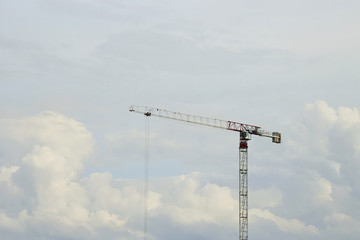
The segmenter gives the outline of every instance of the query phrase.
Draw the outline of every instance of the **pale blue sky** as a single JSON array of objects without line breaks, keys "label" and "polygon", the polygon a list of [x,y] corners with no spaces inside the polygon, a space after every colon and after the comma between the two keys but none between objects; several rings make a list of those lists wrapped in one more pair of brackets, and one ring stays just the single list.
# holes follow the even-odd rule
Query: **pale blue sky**
[{"label": "pale blue sky", "polygon": [[[360,123],[359,108],[360,72],[358,65],[360,54],[360,1],[295,0],[247,1],[175,1],[56,0],[0,1],[0,121],[0,191],[3,198],[0,202],[0,234],[6,239],[142,239],[142,185],[144,153],[144,117],[127,112],[130,105],[147,105],[177,111],[258,125],[268,130],[283,132],[284,143],[274,146],[269,139],[254,138],[250,145],[250,238],[305,239],[357,239],[360,227],[359,209],[360,183],[358,179],[360,168]],[[149,239],[208,239],[237,238],[237,155],[238,135],[234,133],[151,118],[150,172],[153,207],[149,215]]]}]

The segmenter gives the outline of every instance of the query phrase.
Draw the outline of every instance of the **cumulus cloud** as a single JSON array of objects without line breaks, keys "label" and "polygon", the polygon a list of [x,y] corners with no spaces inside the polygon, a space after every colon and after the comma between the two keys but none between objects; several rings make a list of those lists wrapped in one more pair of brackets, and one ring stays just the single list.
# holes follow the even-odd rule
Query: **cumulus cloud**
[{"label": "cumulus cloud", "polygon": [[94,140],[90,132],[87,130],[83,124],[75,120],[54,112],[48,111],[37,116],[29,117],[22,119],[1,119],[3,133],[7,135],[8,139],[13,140],[27,147],[32,147],[35,145],[42,145],[47,146],[55,152],[59,152],[66,157],[73,159],[72,164],[78,164],[93,151],[94,144]]},{"label": "cumulus cloud", "polygon": [[340,236],[340,234],[343,238],[350,239],[356,239],[356,236],[359,236],[360,232],[360,221],[355,219],[351,216],[343,213],[335,212],[330,215],[324,217],[325,227],[326,225],[327,233],[328,237],[331,237],[331,235],[335,235]]},{"label": "cumulus cloud", "polygon": [[2,186],[8,189],[11,193],[15,193],[19,191],[19,188],[13,183],[12,179],[12,175],[17,172],[19,168],[20,167],[16,166],[7,167],[4,166],[0,168],[0,186]]},{"label": "cumulus cloud", "polygon": [[319,101],[314,104],[306,104],[305,106],[305,110],[306,114],[304,115],[304,119],[307,124],[308,127],[315,127],[322,130],[327,131],[336,121],[337,120],[336,111],[330,107],[329,107],[325,101]]},{"label": "cumulus cloud", "polygon": [[280,189],[274,186],[273,186],[266,189],[262,189],[254,190],[254,191],[250,189],[249,194],[249,205],[254,208],[272,208],[278,206],[282,204],[283,193]]},{"label": "cumulus cloud", "polygon": [[[98,181],[102,178],[95,175],[81,181],[81,174],[86,158],[93,152],[94,140],[91,133],[78,121],[53,112],[45,112],[37,116],[20,119],[12,119],[2,120],[4,128],[2,130],[12,140],[30,150],[22,159],[19,166],[1,167],[0,182],[21,192],[20,196],[14,196],[23,200],[22,209],[17,215],[8,209],[2,209],[0,225],[7,230],[16,232],[31,226],[33,231],[38,231],[39,236],[50,236],[57,232],[70,236],[79,229],[85,229],[90,238],[95,233],[95,229],[103,227],[110,228],[121,228],[126,223],[126,219],[112,211],[113,203],[118,191],[110,187],[112,181]],[[87,188],[85,183],[91,184],[97,181],[97,187]],[[99,191],[103,195],[92,196]],[[107,204],[98,204],[102,201]],[[12,177],[16,172],[16,177]],[[40,230],[45,226],[45,230]]]},{"label": "cumulus cloud", "polygon": [[[166,183],[167,186],[162,186],[167,194],[162,197],[163,201],[163,205],[161,209],[158,210],[158,214],[169,217],[173,221],[183,225],[189,225],[199,223],[208,223],[226,226],[233,227],[236,222],[237,216],[237,201],[232,195],[231,189],[227,187],[221,187],[215,184],[208,183],[202,184],[201,181],[201,173],[193,173],[188,175],[182,175],[168,179]],[[167,189],[173,185],[173,190]]]},{"label": "cumulus cloud", "polygon": [[[319,117],[315,117],[309,125],[314,127],[308,137],[313,139],[312,143],[315,142],[321,143],[323,151],[326,152],[326,160],[325,164],[335,169],[340,175],[340,181],[347,180],[356,183],[357,190],[360,183],[357,179],[354,179],[355,175],[359,174],[360,164],[359,158],[360,134],[360,115],[358,109],[354,108],[340,107],[336,110],[329,107],[324,101],[320,101],[313,104],[308,104],[305,113],[310,116],[319,115]],[[313,130],[319,126],[323,126],[321,133]]]},{"label": "cumulus cloud", "polygon": [[288,219],[277,216],[269,211],[270,210],[263,210],[255,208],[249,210],[249,213],[253,219],[251,221],[255,222],[257,218],[273,221],[279,229],[285,232],[298,233],[296,234],[302,233],[315,235],[313,234],[319,234],[319,230],[314,226],[310,225],[307,225],[303,222],[296,219]]},{"label": "cumulus cloud", "polygon": [[11,218],[6,215],[3,211],[0,211],[0,229],[11,230],[11,231],[22,232],[24,231],[24,223],[28,218],[27,211],[25,210],[18,214],[17,218]]},{"label": "cumulus cloud", "polygon": [[[284,188],[289,193],[285,195],[284,205],[289,204],[288,208],[293,216],[302,216],[306,215],[309,220],[317,226],[320,232],[326,237],[330,228],[328,228],[330,219],[341,216],[347,215],[351,217],[356,216],[359,214],[357,200],[360,195],[360,183],[358,178],[360,169],[359,154],[358,150],[360,131],[360,117],[358,108],[339,107],[336,109],[331,107],[324,101],[317,102],[305,105],[300,117],[289,128],[289,142],[283,141],[286,148],[284,154],[292,164],[287,165],[288,169],[293,172],[293,176],[288,176],[290,181],[294,183],[294,190],[288,187]],[[296,207],[290,208],[290,201],[294,202],[302,207]],[[350,224],[355,232],[356,230],[355,224]],[[349,234],[349,238],[353,240],[355,235]],[[334,215],[338,210],[340,215]],[[331,233],[336,235],[336,230]],[[353,223],[357,221],[355,217]]]},{"label": "cumulus cloud", "polygon": [[[97,239],[105,236],[112,240],[119,234],[125,239],[138,239],[143,237],[142,230],[142,220],[144,201],[143,197],[142,186],[139,182],[117,179],[109,172],[94,173],[85,178],[80,175],[88,156],[93,152],[94,140],[91,133],[79,122],[75,120],[54,112],[45,112],[37,116],[20,119],[11,119],[1,120],[3,124],[2,132],[6,132],[7,139],[28,150],[19,162],[18,166],[2,167],[0,174],[0,183],[13,191],[18,192],[4,206],[0,215],[0,226],[5,231],[20,234],[25,234],[30,231],[36,236],[50,238],[54,234],[70,240],[75,233],[90,239]],[[208,183],[201,184],[201,173],[195,173],[184,175],[162,179],[158,187],[149,191],[148,211],[151,219],[164,218],[171,222],[185,226],[189,226],[200,223],[236,228],[236,211],[237,201],[233,196],[230,188]],[[11,202],[17,199],[15,208],[11,208]],[[3,193],[10,190],[0,189]],[[103,233],[106,228],[108,233]]]},{"label": "cumulus cloud", "polygon": [[[0,229],[5,239],[21,238],[28,235],[30,239],[46,238],[51,239],[73,239],[77,237],[91,239],[140,239],[144,237],[142,232],[144,211],[143,184],[141,180],[119,178],[108,172],[95,172],[85,177],[82,174],[87,158],[94,152],[95,139],[83,124],[78,121],[54,112],[45,112],[36,116],[17,119],[1,119],[1,142],[9,142],[9,148],[1,148],[0,192],[3,196],[0,200]],[[356,232],[359,227],[357,200],[360,193],[358,176],[359,172],[358,152],[360,129],[359,110],[343,107],[333,110],[325,101],[306,105],[299,122],[289,132],[288,142],[284,142],[284,152],[277,158],[285,158],[274,168],[264,168],[261,172],[254,172],[251,180],[260,179],[262,187],[258,188],[251,181],[249,193],[249,219],[251,228],[260,228],[265,233],[298,239],[305,236],[311,239],[325,239],[330,236],[340,236],[346,232]],[[206,173],[195,172],[176,176],[151,178],[148,207],[149,224],[155,228],[149,228],[149,239],[165,239],[174,231],[178,233],[178,238],[201,238],[214,239],[236,235],[238,230],[238,202],[237,189],[218,184],[214,178],[211,182],[207,177]],[[5,153],[21,150],[22,155],[19,160],[15,158],[16,154]],[[354,234],[347,234],[348,239],[356,239]],[[286,172],[276,170],[286,168]],[[296,144],[303,146],[296,149]]]}]

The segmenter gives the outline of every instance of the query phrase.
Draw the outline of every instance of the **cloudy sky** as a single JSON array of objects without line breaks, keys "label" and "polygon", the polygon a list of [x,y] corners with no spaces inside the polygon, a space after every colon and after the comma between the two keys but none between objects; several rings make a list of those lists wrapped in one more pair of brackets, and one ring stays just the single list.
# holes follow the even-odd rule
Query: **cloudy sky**
[{"label": "cloudy sky", "polygon": [[[283,144],[273,145],[270,139],[255,137],[249,144],[249,239],[329,240],[342,239],[356,240],[360,233],[360,70],[358,66],[360,59],[360,2],[356,0],[260,0],[256,1],[170,0],[0,0],[0,235],[3,240],[34,239],[54,240],[73,239],[143,240],[144,147],[145,117],[128,111],[130,105],[147,105],[175,111],[257,125],[283,134]],[[238,133],[186,124],[154,117],[150,119],[150,143],[148,240],[238,239]]]}]

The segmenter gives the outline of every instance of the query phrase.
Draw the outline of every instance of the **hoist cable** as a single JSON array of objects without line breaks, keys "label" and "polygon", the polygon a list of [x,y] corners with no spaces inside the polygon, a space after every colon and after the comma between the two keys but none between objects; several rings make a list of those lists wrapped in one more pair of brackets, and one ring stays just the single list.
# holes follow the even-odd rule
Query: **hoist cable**
[{"label": "hoist cable", "polygon": [[146,117],[145,122],[145,154],[144,181],[144,240],[148,239],[147,238],[148,222],[148,196],[149,176],[149,117]]}]

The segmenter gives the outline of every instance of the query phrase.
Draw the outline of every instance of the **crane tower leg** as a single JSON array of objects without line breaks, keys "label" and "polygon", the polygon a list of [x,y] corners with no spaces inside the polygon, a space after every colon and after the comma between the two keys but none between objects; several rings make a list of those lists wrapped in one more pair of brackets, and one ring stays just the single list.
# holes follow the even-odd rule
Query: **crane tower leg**
[{"label": "crane tower leg", "polygon": [[249,138],[246,134],[240,133],[239,157],[239,240],[248,240],[248,147],[247,142]]}]

